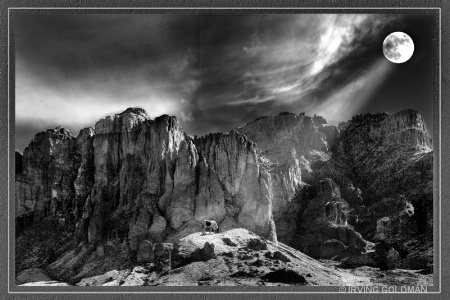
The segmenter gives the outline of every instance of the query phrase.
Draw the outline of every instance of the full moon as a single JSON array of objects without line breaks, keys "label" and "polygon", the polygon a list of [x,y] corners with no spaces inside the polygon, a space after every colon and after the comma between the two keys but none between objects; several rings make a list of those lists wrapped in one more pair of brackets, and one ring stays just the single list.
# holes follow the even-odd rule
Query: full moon
[{"label": "full moon", "polygon": [[383,52],[386,58],[390,61],[394,63],[403,63],[407,61],[412,57],[414,50],[414,44],[411,38],[406,34],[402,32],[393,32],[386,37],[383,43]]}]

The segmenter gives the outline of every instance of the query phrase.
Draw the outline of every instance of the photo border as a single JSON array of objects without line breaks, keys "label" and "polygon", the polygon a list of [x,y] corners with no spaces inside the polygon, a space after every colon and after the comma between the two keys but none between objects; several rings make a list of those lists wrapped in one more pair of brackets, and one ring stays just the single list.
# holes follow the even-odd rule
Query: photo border
[{"label": "photo border", "polygon": [[[9,242],[1,244],[0,267],[2,271],[7,268],[7,272],[0,272],[0,295],[10,294],[19,297],[35,296],[37,298],[55,297],[64,294],[65,298],[73,299],[78,296],[98,298],[103,294],[107,297],[142,297],[144,292],[154,297],[186,294],[190,297],[196,295],[215,294],[224,298],[230,293],[236,293],[263,296],[280,296],[288,294],[309,294],[316,297],[333,296],[347,298],[350,293],[339,293],[338,286],[265,287],[148,287],[15,287],[14,272],[14,256],[9,253],[14,251],[14,241],[9,234],[14,231],[14,223],[9,216],[14,216],[14,130],[15,126],[14,87],[14,44],[9,34],[14,32],[14,22],[10,22],[15,13],[29,12],[38,13],[101,13],[122,12],[147,13],[151,12],[162,13],[186,12],[191,13],[199,12],[212,14],[235,13],[275,13],[279,12],[322,13],[383,13],[391,12],[396,13],[422,11],[427,13],[438,11],[439,22],[438,26],[440,34],[435,41],[438,45],[435,61],[440,61],[439,68],[435,68],[434,84],[439,89],[438,98],[433,100],[434,132],[433,136],[434,150],[434,244],[434,287],[428,289],[427,297],[449,295],[449,289],[446,284],[442,285],[442,278],[449,279],[449,270],[440,266],[448,266],[449,235],[447,231],[442,232],[437,224],[444,228],[450,228],[448,219],[441,219],[441,215],[449,215],[449,204],[440,200],[448,198],[449,183],[442,185],[442,173],[449,177],[449,156],[442,157],[442,153],[449,153],[449,139],[442,132],[448,133],[450,128],[449,103],[441,99],[449,99],[449,42],[450,36],[449,19],[450,13],[448,1],[403,1],[392,5],[385,1],[363,1],[356,3],[352,1],[329,1],[322,3],[315,1],[304,1],[300,4],[296,1],[273,2],[251,1],[216,1],[212,2],[205,0],[188,3],[184,1],[133,1],[131,7],[129,1],[91,1],[87,2],[77,1],[26,1],[13,0],[0,2],[0,26],[1,36],[0,49],[2,57],[0,69],[0,94],[0,166],[2,170],[0,174],[0,237]],[[385,296],[389,294],[366,294],[363,296]],[[423,295],[405,294],[407,298]],[[401,294],[390,294],[397,297]]]}]

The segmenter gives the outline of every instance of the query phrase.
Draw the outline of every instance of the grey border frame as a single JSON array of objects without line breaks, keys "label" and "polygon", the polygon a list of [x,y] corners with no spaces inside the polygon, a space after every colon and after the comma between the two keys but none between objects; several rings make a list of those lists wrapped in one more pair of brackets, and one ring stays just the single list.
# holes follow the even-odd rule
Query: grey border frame
[{"label": "grey border frame", "polygon": [[[449,114],[450,70],[449,65],[450,51],[449,47],[450,33],[450,3],[446,0],[427,1],[423,0],[394,2],[373,0],[361,1],[291,1],[276,2],[223,0],[214,1],[200,0],[189,2],[181,0],[153,1],[138,0],[131,2],[124,0],[94,0],[87,2],[79,0],[49,0],[33,1],[7,0],[0,3],[0,96],[0,203],[0,238],[9,242],[0,244],[0,294],[6,298],[29,299],[67,298],[90,297],[94,299],[110,297],[139,299],[143,296],[159,297],[182,296],[195,299],[197,294],[203,298],[215,296],[226,299],[227,294],[239,292],[236,296],[249,297],[277,297],[304,295],[315,297],[360,297],[360,294],[339,293],[339,286],[325,287],[293,287],[268,288],[254,287],[123,287],[93,288],[69,287],[15,287],[13,274],[14,260],[10,250],[14,251],[14,239],[9,235],[15,227],[9,216],[14,216],[14,140],[15,117],[14,96],[14,49],[9,36],[10,30],[15,30],[10,22],[11,11],[24,10],[37,12],[66,13],[91,13],[128,12],[132,10],[136,13],[154,12],[159,13],[220,13],[273,13],[280,12],[291,13],[296,11],[300,13],[406,13],[410,12],[437,13],[439,18],[437,44],[438,49],[435,53],[435,93],[436,97],[433,104],[434,116],[434,134],[433,139],[435,152],[434,161],[434,259],[435,269],[434,277],[435,285],[428,289],[427,297],[443,297],[448,298],[450,289],[447,284],[449,279],[448,262],[449,246],[448,219],[441,219],[442,215],[449,215],[449,204],[445,201],[449,194],[449,156],[442,157],[442,153],[448,153],[449,147],[448,136],[441,134],[449,132],[450,122]],[[364,297],[397,297],[401,294],[364,294]],[[419,298],[425,294],[404,294],[405,297]]]}]

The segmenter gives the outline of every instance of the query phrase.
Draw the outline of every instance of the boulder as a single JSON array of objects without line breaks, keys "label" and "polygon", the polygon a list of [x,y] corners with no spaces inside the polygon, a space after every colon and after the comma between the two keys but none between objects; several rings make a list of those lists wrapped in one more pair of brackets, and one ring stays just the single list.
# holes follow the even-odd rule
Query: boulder
[{"label": "boulder", "polygon": [[245,260],[249,260],[253,259],[253,256],[249,254],[244,254],[240,256],[240,259]]},{"label": "boulder", "polygon": [[193,252],[192,253],[189,258],[190,261],[206,261],[210,259],[212,259],[216,257],[214,250],[214,245],[213,243],[205,242],[204,247],[202,248],[197,249]]},{"label": "boulder", "polygon": [[100,245],[98,247],[97,245],[96,252],[97,256],[101,257],[105,255],[105,251],[104,246]]},{"label": "boulder", "polygon": [[222,255],[228,257],[232,258],[233,256],[234,258],[234,253],[231,251],[227,251],[229,252],[223,252]]},{"label": "boulder", "polygon": [[383,217],[377,221],[376,233],[374,237],[374,240],[383,240],[390,236],[391,234],[392,229],[390,227],[391,219],[388,217]]},{"label": "boulder", "polygon": [[16,278],[17,281],[22,284],[26,283],[35,282],[47,282],[52,280],[44,273],[42,269],[38,268],[31,268],[21,271]]},{"label": "boulder", "polygon": [[255,251],[266,250],[268,249],[267,243],[265,242],[261,239],[252,239],[250,240],[249,241],[247,247]]},{"label": "boulder", "polygon": [[151,242],[147,240],[142,240],[139,244],[137,251],[137,262],[148,262],[152,261],[155,257],[154,250],[154,246]]},{"label": "boulder", "polygon": [[149,229],[148,230],[148,234],[151,239],[155,241],[161,241],[162,239],[162,235],[166,229],[167,225],[167,222],[165,218],[158,214],[153,217],[153,222]]},{"label": "boulder", "polygon": [[222,239],[222,240],[225,244],[226,245],[233,247],[236,247],[237,245],[236,243],[229,238],[227,237],[223,238]]},{"label": "boulder", "polygon": [[257,259],[253,262],[250,264],[253,266],[260,267],[264,265],[263,261],[262,260],[258,258],[259,259]]},{"label": "boulder", "polygon": [[387,255],[387,259],[388,265],[389,265],[395,268],[397,266],[398,266],[401,260],[400,254],[393,248],[392,248],[388,251]]},{"label": "boulder", "polygon": [[290,262],[291,260],[284,254],[279,251],[275,251],[273,254],[272,258],[275,259],[277,259],[283,262]]}]

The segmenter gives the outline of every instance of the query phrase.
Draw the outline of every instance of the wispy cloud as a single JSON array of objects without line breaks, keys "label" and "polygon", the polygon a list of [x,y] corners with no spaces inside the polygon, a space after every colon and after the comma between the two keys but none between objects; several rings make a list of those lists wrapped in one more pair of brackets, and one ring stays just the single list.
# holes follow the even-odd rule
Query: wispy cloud
[{"label": "wispy cloud", "polygon": [[[211,131],[228,131],[256,117],[286,111],[314,111],[333,119],[340,106],[349,114],[356,110],[355,99],[369,93],[366,85],[373,82],[375,76],[380,81],[389,68],[379,66],[379,41],[397,18],[383,15],[315,15],[292,14],[288,15],[219,16],[177,15],[19,15],[16,26],[16,124],[30,130],[28,136],[47,127],[62,125],[77,131],[86,126],[92,126],[100,118],[133,106],[143,107],[152,118],[165,113],[178,116],[189,134],[204,134]],[[36,130],[31,133],[31,124],[36,124]],[[25,144],[18,144],[18,148],[23,148]]]}]

